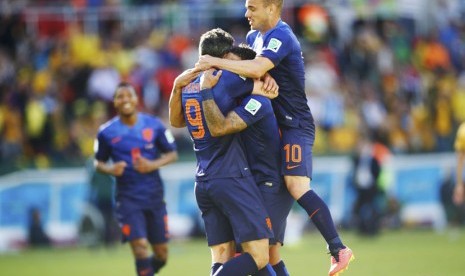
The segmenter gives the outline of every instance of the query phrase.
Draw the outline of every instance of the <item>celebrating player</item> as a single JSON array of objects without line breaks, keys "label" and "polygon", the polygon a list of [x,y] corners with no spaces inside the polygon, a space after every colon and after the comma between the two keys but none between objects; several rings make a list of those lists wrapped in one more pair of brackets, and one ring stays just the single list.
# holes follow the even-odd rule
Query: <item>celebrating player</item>
[{"label": "celebrating player", "polygon": [[[213,137],[234,133],[241,132],[241,137],[244,142],[247,159],[256,183],[261,191],[264,202],[272,223],[274,238],[270,238],[269,261],[278,276],[289,275],[280,255],[280,248],[283,243],[286,224],[286,220],[294,201],[284,184],[280,171],[280,136],[275,116],[269,99],[261,95],[253,94],[244,98],[239,106],[225,116],[218,107],[213,99],[202,102],[207,125]],[[240,45],[232,48],[227,58],[236,59],[254,59],[256,54],[249,46]],[[221,74],[221,70],[214,75],[214,70],[210,69],[204,73],[204,79],[211,81],[206,88],[213,87]]]},{"label": "celebrating player", "polygon": [[[182,126],[186,124],[194,144],[194,149],[197,160],[197,167],[195,189],[196,199],[204,221],[208,244],[211,249],[213,263],[212,274],[220,276],[229,275],[234,276],[255,274],[266,275],[276,275],[268,263],[268,248],[269,238],[272,237],[271,223],[264,206],[260,191],[256,185],[249,169],[239,135],[235,134],[215,138],[211,134],[205,122],[201,101],[214,97],[220,109],[225,112],[233,109],[236,105],[236,98],[243,96],[251,92],[254,87],[254,81],[242,78],[235,74],[224,71],[221,80],[212,90],[202,90],[203,78],[198,77],[186,86],[184,78],[196,73],[187,72],[176,79],[170,101],[170,121],[175,126]],[[202,35],[199,46],[200,54],[211,54],[218,57],[223,57],[229,50],[234,42],[232,36],[220,29],[214,29]],[[235,242],[240,243],[244,251],[241,255],[234,257]],[[179,118],[179,102],[181,98],[183,118]],[[184,86],[181,94],[178,89]]]},{"label": "celebrating player", "polygon": [[[163,166],[177,160],[177,153],[174,139],[170,131],[165,128],[159,119],[148,114],[141,113],[136,110],[138,99],[136,92],[130,84],[120,83],[116,89],[114,96],[114,105],[117,111],[118,115],[100,127],[95,146],[96,151],[95,156],[96,169],[100,172],[115,176],[117,181],[116,210],[124,240],[129,242],[135,261],[138,276],[150,276],[159,271],[166,263],[168,255],[168,239],[167,212],[164,200],[164,188],[158,169]],[[150,254],[150,245],[153,250]]]},{"label": "celebrating player", "polygon": [[354,258],[351,250],[342,243],[334,224],[327,204],[309,187],[312,174],[312,151],[315,135],[315,127],[313,118],[307,102],[304,85],[305,81],[304,65],[300,43],[288,25],[281,20],[281,15],[283,0],[246,0],[245,5],[247,10],[245,16],[248,20],[252,30],[247,34],[247,43],[259,54],[255,59],[238,61],[217,58],[206,55],[201,56],[196,66],[200,71],[213,67],[231,71],[245,77],[258,78],[265,76],[265,89],[269,86],[266,77],[268,74],[275,79],[279,86],[279,96],[272,101],[274,109],[282,135],[282,168],[286,185],[290,193],[305,210],[326,241],[331,255],[331,265],[329,271],[330,276],[336,275],[346,269],[350,261]]}]

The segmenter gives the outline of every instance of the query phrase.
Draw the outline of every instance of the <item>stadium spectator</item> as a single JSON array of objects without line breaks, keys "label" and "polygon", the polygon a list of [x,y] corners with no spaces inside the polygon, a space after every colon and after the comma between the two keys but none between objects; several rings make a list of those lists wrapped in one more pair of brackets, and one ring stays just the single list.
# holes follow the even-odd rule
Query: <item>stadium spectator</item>
[{"label": "stadium spectator", "polygon": [[[169,237],[166,205],[164,201],[164,192],[163,183],[158,170],[162,166],[174,162],[177,158],[177,154],[175,142],[171,133],[158,118],[137,111],[138,97],[133,87],[127,83],[120,83],[114,92],[114,105],[118,115],[100,127],[95,146],[95,164],[97,171],[116,177],[117,188],[116,201],[116,211],[124,241],[128,241],[134,256],[137,275],[142,276],[154,275],[166,264],[168,257],[168,241]],[[153,254],[151,257],[150,248]]]},{"label": "stadium spectator", "polygon": [[274,109],[282,135],[282,169],[286,185],[290,193],[307,213],[327,242],[331,256],[330,276],[335,275],[346,269],[353,256],[352,250],[344,245],[338,234],[328,207],[324,201],[310,187],[310,182],[312,175],[312,151],[315,135],[315,126],[311,112],[307,104],[305,90],[304,65],[300,43],[289,26],[281,20],[283,1],[279,0],[270,1],[256,0],[246,0],[245,5],[247,10],[245,16],[248,20],[252,31],[247,34],[247,43],[256,50],[258,55],[255,59],[235,61],[207,56],[201,56],[195,67],[202,69],[213,67],[229,70],[242,76],[257,78],[265,77],[265,89],[269,86],[266,76],[271,75],[278,83],[280,92],[278,97],[273,100]]},{"label": "stadium spectator", "polygon": [[456,182],[453,195],[453,201],[456,205],[460,205],[464,204],[465,200],[465,189],[464,178],[465,156],[465,123],[462,123],[459,128],[456,135],[455,145],[455,149],[457,156],[456,178]]},{"label": "stadium spectator", "polygon": [[360,137],[356,155],[353,158],[353,177],[352,181],[357,192],[357,198],[354,204],[353,210],[355,217],[355,223],[360,234],[365,235],[374,235],[378,234],[381,226],[381,217],[383,213],[381,206],[381,198],[383,194],[380,178],[382,171],[382,167],[386,158],[387,148],[374,138],[367,135],[364,137]]},{"label": "stadium spectator", "polygon": [[[170,99],[170,121],[173,126],[178,127],[187,126],[193,140],[197,162],[196,184],[195,191],[196,199],[204,221],[207,240],[212,252],[212,267],[211,274],[220,276],[225,275],[276,275],[269,263],[268,244],[273,234],[270,219],[264,206],[263,199],[250,171],[240,138],[236,133],[219,137],[213,137],[205,123],[205,112],[200,103],[204,100],[215,98],[221,111],[226,112],[236,107],[236,99],[250,93],[254,87],[261,87],[261,82],[254,83],[251,79],[244,79],[238,75],[226,71],[213,77],[208,78],[204,76],[213,72],[203,72],[202,76],[196,78],[189,83],[197,70],[188,70],[176,79]],[[199,45],[199,56],[205,54],[220,58],[226,55],[234,43],[234,37],[221,29],[217,28],[204,33],[201,37]],[[243,251],[241,255],[234,257],[235,242],[241,245]],[[218,84],[210,90],[212,78],[217,80],[222,75]]]},{"label": "stadium spectator", "polygon": [[51,245],[51,241],[50,239],[44,230],[42,218],[40,210],[37,208],[31,208],[29,212],[30,218],[29,216],[28,241],[29,245],[33,247],[46,247]]}]

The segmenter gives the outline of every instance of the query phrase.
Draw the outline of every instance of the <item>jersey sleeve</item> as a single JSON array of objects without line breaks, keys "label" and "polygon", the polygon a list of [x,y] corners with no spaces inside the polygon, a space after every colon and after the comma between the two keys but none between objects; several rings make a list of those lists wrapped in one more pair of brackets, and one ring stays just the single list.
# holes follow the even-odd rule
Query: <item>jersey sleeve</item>
[{"label": "jersey sleeve", "polygon": [[167,129],[160,121],[156,130],[157,132],[155,144],[160,151],[161,152],[165,153],[174,151],[177,149],[174,137],[171,131],[172,130]]},{"label": "jersey sleeve", "polygon": [[248,78],[242,77],[227,70],[223,70],[222,76],[221,76],[219,81],[216,86],[213,87],[214,90],[221,89],[221,93],[226,93],[232,98],[242,97],[248,95],[252,92],[253,88],[253,80]]},{"label": "jersey sleeve", "polygon": [[109,160],[111,152],[111,148],[107,140],[102,132],[99,132],[96,139],[94,141],[94,146],[95,158],[96,160],[105,162]]},{"label": "jersey sleeve", "polygon": [[263,96],[257,95],[250,95],[242,100],[241,104],[233,110],[239,115],[242,119],[248,126],[252,125],[266,116],[273,116],[273,111],[271,103],[269,99]]},{"label": "jersey sleeve", "polygon": [[263,44],[263,49],[260,56],[265,57],[271,60],[275,66],[275,67],[292,51],[293,47],[292,41],[290,35],[285,31],[281,29],[275,29],[272,33],[267,36]]},{"label": "jersey sleeve", "polygon": [[465,123],[462,123],[458,129],[455,141],[455,150],[458,151],[465,151]]}]

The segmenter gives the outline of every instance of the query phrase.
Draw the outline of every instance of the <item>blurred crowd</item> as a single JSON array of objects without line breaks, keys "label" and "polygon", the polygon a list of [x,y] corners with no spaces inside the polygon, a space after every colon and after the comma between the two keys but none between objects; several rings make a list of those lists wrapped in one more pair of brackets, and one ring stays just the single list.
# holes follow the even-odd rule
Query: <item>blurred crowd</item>
[{"label": "blurred crowd", "polygon": [[[236,19],[221,20],[221,14],[228,11],[217,11],[214,25],[201,27],[185,32],[175,32],[165,26],[172,24],[176,17],[143,20],[128,27],[118,16],[107,16],[98,22],[98,28],[89,31],[85,22],[76,17],[63,16],[59,19],[37,20],[32,24],[25,12],[6,12],[4,8],[0,16],[0,172],[33,166],[38,167],[81,165],[93,155],[93,142],[99,125],[114,115],[111,102],[115,86],[123,80],[132,82],[138,89],[141,110],[158,115],[167,123],[167,105],[174,78],[183,70],[193,66],[198,57],[197,45],[200,34],[222,22],[222,27],[233,34],[239,43],[243,40],[249,28],[241,12]],[[415,32],[415,20],[400,20],[396,18],[378,18],[358,19],[353,22],[349,39],[342,39],[329,16],[327,31],[317,39],[306,32],[305,22],[289,20],[299,35],[304,48],[307,96],[318,127],[314,154],[352,154],[360,136],[375,133],[394,154],[425,152],[452,151],[455,132],[458,124],[465,120],[465,17],[446,12],[438,12],[431,27],[424,33]],[[80,7],[122,5],[156,4],[141,9],[155,9],[173,2],[184,3],[197,1],[126,0],[122,1],[88,0],[64,1],[19,1],[39,6],[56,4]],[[174,130],[181,150],[191,151],[189,138],[185,130]],[[232,1],[209,1],[217,3],[228,3]]]}]

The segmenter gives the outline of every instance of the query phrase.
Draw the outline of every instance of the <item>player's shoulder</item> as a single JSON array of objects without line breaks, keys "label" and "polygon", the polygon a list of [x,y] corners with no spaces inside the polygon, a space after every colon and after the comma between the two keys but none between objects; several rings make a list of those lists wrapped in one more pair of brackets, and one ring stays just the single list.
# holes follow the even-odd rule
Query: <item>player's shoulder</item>
[{"label": "player's shoulder", "polygon": [[218,83],[222,82],[223,83],[227,83],[231,81],[236,81],[240,79],[241,80],[245,82],[247,78],[239,75],[230,71],[226,70],[222,70],[222,74],[220,78]]},{"label": "player's shoulder", "polygon": [[288,24],[282,21],[280,21],[274,28],[270,30],[268,34],[267,33],[268,38],[275,39],[283,40],[284,41],[297,39],[294,33]]},{"label": "player's shoulder", "polygon": [[108,131],[115,127],[116,123],[119,121],[119,117],[117,115],[106,122],[100,125],[99,129],[98,130],[99,133],[107,132]]},{"label": "player's shoulder", "polygon": [[153,124],[153,126],[158,126],[163,125],[162,121],[159,117],[152,114],[147,113],[143,112],[139,112],[138,116],[144,123],[145,124],[149,124],[149,125]]},{"label": "player's shoulder", "polygon": [[250,108],[252,108],[257,111],[262,108],[262,112],[267,113],[273,113],[272,105],[270,99],[266,97],[261,95],[251,94],[243,99],[242,104],[243,105],[245,109]]},{"label": "player's shoulder", "polygon": [[259,31],[255,30],[249,30],[249,31],[246,36],[246,39],[249,40],[254,40],[257,36],[259,33]]}]

